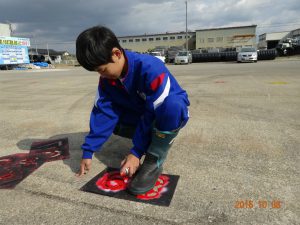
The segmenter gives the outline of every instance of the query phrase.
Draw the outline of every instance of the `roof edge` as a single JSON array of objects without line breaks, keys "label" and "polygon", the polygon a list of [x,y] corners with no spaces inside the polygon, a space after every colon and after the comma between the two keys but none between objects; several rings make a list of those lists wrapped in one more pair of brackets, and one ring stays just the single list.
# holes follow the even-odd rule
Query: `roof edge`
[{"label": "roof edge", "polygon": [[212,28],[204,29],[199,29],[194,31],[201,31],[216,30],[223,30],[227,29],[240,28],[246,28],[253,27],[257,27],[257,25],[249,25],[245,26],[241,26],[227,27]]}]

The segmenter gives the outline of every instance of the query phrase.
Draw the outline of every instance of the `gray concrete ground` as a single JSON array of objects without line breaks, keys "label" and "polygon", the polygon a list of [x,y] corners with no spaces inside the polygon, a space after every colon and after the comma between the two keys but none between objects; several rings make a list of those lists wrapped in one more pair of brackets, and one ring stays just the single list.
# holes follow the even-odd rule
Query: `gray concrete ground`
[{"label": "gray concrete ground", "polygon": [[[71,159],[46,163],[12,190],[0,190],[0,224],[229,224],[281,225],[300,224],[299,194],[300,186],[299,173],[300,119],[300,60],[276,60],[274,61],[262,61],[255,64],[215,63],[184,65],[180,66],[168,65],[171,71],[189,94],[191,103],[189,123],[180,133],[170,152],[164,169],[165,173],[180,175],[180,179],[170,207],[161,207],[111,198],[83,192],[78,189],[107,166],[118,166],[123,156],[126,155],[131,145],[130,141],[114,136],[105,144],[103,151],[94,155],[92,172],[79,180],[73,174],[78,170],[81,154],[80,145],[88,129],[89,114],[93,104],[98,78],[96,73],[85,72],[82,68],[29,71],[0,71],[0,156],[23,152],[27,152],[31,143],[36,140],[63,137],[69,137]],[[261,208],[262,200],[267,202],[266,208]]]}]

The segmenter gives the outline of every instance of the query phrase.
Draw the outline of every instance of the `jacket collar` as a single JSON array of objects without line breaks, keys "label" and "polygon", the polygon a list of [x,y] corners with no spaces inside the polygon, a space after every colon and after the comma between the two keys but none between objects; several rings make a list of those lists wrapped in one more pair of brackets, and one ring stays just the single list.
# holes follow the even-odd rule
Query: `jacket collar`
[{"label": "jacket collar", "polygon": [[127,64],[127,72],[126,74],[121,80],[123,84],[126,88],[129,93],[133,85],[133,81],[134,77],[133,78],[134,70],[134,65],[135,67],[134,58],[134,53],[126,50],[124,50]]}]

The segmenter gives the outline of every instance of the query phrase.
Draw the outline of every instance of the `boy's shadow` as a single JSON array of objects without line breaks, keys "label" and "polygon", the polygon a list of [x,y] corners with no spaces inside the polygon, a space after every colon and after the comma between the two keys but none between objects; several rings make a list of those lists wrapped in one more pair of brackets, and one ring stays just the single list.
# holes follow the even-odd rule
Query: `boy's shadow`
[{"label": "boy's shadow", "polygon": [[[61,134],[49,137],[45,137],[45,139],[28,139],[20,140],[17,144],[18,148],[22,150],[29,150],[33,142],[51,140],[64,138],[68,138],[69,146],[70,158],[63,160],[64,164],[68,165],[72,171],[72,172],[77,173],[79,170],[82,153],[81,146],[84,141],[85,136],[89,133],[86,132],[81,132],[77,133]],[[127,154],[129,154],[132,143],[131,139],[123,138],[115,135],[111,135],[107,142],[101,147],[101,151],[94,154],[93,159],[97,158],[101,162],[108,167],[119,168],[121,162]]]}]

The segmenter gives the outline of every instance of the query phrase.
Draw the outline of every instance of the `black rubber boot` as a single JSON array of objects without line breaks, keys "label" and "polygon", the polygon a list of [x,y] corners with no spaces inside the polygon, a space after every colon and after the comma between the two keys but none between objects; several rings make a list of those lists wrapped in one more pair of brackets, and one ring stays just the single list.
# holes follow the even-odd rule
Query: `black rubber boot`
[{"label": "black rubber boot", "polygon": [[166,158],[168,152],[174,140],[178,133],[179,132],[165,132],[154,129],[152,136],[152,140],[147,152],[143,163],[140,167],[131,181],[128,186],[128,191],[134,195],[146,193],[154,187],[157,180],[163,170],[162,165]]},{"label": "black rubber boot", "polygon": [[121,124],[117,124],[113,132],[116,135],[127,138],[132,139],[134,135],[136,128],[137,127]]}]

